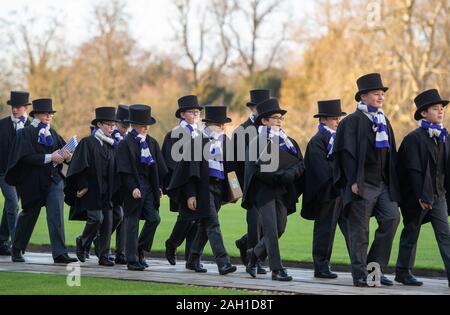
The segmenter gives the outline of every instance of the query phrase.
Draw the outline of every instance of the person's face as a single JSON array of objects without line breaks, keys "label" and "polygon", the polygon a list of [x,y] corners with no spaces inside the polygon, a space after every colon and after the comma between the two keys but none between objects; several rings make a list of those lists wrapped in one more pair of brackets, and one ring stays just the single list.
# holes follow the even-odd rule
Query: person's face
[{"label": "person's face", "polygon": [[50,113],[36,113],[35,116],[35,118],[39,120],[43,123],[49,125],[51,124],[54,116],[54,114]]},{"label": "person's face", "polygon": [[208,124],[208,128],[213,132],[218,133],[224,133],[226,131],[226,127],[225,124],[210,124],[212,123]]},{"label": "person's face", "polygon": [[433,124],[442,124],[444,120],[445,113],[444,111],[445,109],[443,105],[439,104],[430,107],[425,111],[422,112],[422,116],[429,122]]},{"label": "person's face", "polygon": [[249,108],[252,113],[257,116],[258,114],[257,110],[257,106],[250,106]]},{"label": "person's face", "polygon": [[122,134],[123,134],[127,133],[130,127],[130,125],[128,124],[123,123],[119,122],[117,123],[116,124],[117,130]]},{"label": "person's face", "polygon": [[341,118],[339,117],[327,117],[321,119],[321,123],[322,123],[329,128],[336,131],[338,127],[341,120]]},{"label": "person's face", "polygon": [[133,125],[132,127],[138,134],[143,135],[147,135],[149,130],[149,126],[143,125]]},{"label": "person's face", "polygon": [[25,106],[13,106],[12,109],[12,113],[15,119],[16,118],[21,118],[19,117],[24,116],[27,110],[27,107]]},{"label": "person's face", "polygon": [[376,90],[378,91],[372,91],[362,95],[361,98],[363,102],[367,105],[377,108],[381,108],[384,106],[385,96],[385,92],[381,90]]},{"label": "person's face", "polygon": [[110,121],[111,122],[101,122],[97,123],[97,127],[107,136],[111,136],[113,131],[114,125],[115,125],[114,122]]},{"label": "person's face", "polygon": [[201,111],[199,110],[189,110],[181,113],[181,117],[189,124],[195,124],[199,122],[201,117]]},{"label": "person's face", "polygon": [[267,118],[263,118],[262,120],[262,124],[267,127],[270,128],[281,128],[283,123],[285,119],[282,114],[275,114]]}]

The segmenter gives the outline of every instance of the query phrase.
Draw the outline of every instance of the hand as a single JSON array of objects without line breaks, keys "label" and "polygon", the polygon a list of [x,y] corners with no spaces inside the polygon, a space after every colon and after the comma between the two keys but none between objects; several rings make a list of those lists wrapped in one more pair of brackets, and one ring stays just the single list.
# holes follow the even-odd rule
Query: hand
[{"label": "hand", "polygon": [[57,164],[62,164],[64,162],[64,158],[62,157],[58,151],[56,151],[52,153],[51,157],[51,161]]},{"label": "hand", "polygon": [[159,189],[160,193],[160,198],[162,198],[164,194],[162,189],[161,188]]},{"label": "hand", "polygon": [[196,197],[192,197],[188,199],[187,204],[189,209],[193,211],[197,211],[197,199]]},{"label": "hand", "polygon": [[428,203],[424,202],[421,200],[419,200],[419,202],[423,210],[432,210],[432,205]]},{"label": "hand", "polygon": [[86,189],[82,189],[82,190],[77,192],[77,198],[79,198],[79,199],[86,195],[87,191],[88,193],[88,188],[84,188]]},{"label": "hand", "polygon": [[352,185],[352,190],[353,194],[358,195],[359,195],[359,188],[357,183],[356,183]]},{"label": "hand", "polygon": [[62,152],[62,155],[64,159],[66,162],[70,162],[72,160],[72,156],[74,156],[66,149],[65,148]]},{"label": "hand", "polygon": [[132,194],[134,199],[141,199],[142,197],[141,192],[140,190],[136,188],[133,192]]}]

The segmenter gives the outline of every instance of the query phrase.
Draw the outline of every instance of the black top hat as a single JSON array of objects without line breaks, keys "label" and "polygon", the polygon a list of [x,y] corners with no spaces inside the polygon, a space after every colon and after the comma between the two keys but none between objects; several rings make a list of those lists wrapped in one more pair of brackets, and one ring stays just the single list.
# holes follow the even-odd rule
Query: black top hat
[{"label": "black top hat", "polygon": [[127,123],[138,125],[152,125],[156,124],[156,119],[154,119],[151,115],[151,107],[147,105],[144,105],[139,104],[135,105],[129,106],[130,114],[129,120],[124,121]]},{"label": "black top hat", "polygon": [[227,106],[205,106],[205,117],[202,122],[211,123],[215,123],[222,124],[231,123],[232,119],[228,118],[227,115]]},{"label": "black top hat", "polygon": [[381,76],[379,73],[371,73],[373,74],[368,74],[364,76],[363,76],[357,80],[357,83],[359,91],[357,93],[355,97],[356,101],[359,102],[361,101],[361,95],[365,94],[371,91],[379,90],[383,90],[385,92],[389,90],[389,88],[384,86]]},{"label": "black top hat", "polygon": [[329,117],[340,117],[348,115],[346,114],[348,113],[342,112],[341,105],[341,101],[339,100],[327,100],[325,101],[319,101],[318,104],[318,108],[319,112],[318,114],[314,116],[314,118]]},{"label": "black top hat", "polygon": [[271,94],[270,90],[262,89],[258,89],[260,90],[254,90],[250,91],[251,98],[250,102],[247,103],[247,107],[256,106],[260,103],[261,103],[269,99],[270,99],[271,96],[269,95]]},{"label": "black top hat", "polygon": [[263,118],[266,118],[276,113],[280,113],[284,116],[287,112],[286,110],[281,109],[278,100],[274,98],[271,98],[259,104],[258,104],[257,108],[258,116],[256,119],[255,124],[260,124]]},{"label": "black top hat", "polygon": [[122,122],[129,120],[129,107],[125,105],[119,105],[117,109],[116,116],[116,121],[124,123]]},{"label": "black top hat", "polygon": [[417,109],[417,110],[414,117],[417,121],[421,120],[423,118],[421,114],[423,110],[424,112],[428,108],[435,105],[441,104],[445,107],[449,104],[449,100],[443,100],[440,95],[437,89],[433,89],[425,91],[416,97],[415,102]]},{"label": "black top hat", "polygon": [[182,112],[194,109],[203,110],[203,107],[199,105],[198,97],[194,95],[189,95],[183,97],[178,100],[179,109],[177,110],[176,115],[177,118],[181,118],[181,114]]},{"label": "black top hat", "polygon": [[30,113],[30,117],[34,117],[35,114],[40,113],[48,113],[53,114],[57,112],[53,110],[52,103],[52,99],[36,99],[38,100],[33,100],[32,105],[33,105],[33,109]]},{"label": "black top hat", "polygon": [[28,106],[32,104],[29,101],[29,94],[28,92],[12,91],[11,90],[10,96],[10,100],[7,101],[7,104],[14,107],[21,106]]},{"label": "black top hat", "polygon": [[113,107],[100,107],[95,110],[96,116],[94,120],[90,123],[94,126],[97,126],[98,121],[99,122],[116,122],[116,109]]}]

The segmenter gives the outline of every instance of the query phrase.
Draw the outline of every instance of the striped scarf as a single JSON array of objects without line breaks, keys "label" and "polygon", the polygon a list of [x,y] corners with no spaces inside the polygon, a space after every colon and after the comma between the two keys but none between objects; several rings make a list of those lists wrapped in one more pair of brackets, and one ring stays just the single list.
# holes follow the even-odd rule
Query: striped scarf
[{"label": "striped scarf", "polygon": [[255,113],[252,113],[249,118],[253,124],[255,123],[257,116]]},{"label": "striped scarf", "polygon": [[330,137],[329,143],[327,147],[327,158],[328,158],[332,155],[334,146],[334,144],[336,137],[336,131],[330,128],[323,124],[319,124],[319,131],[326,135]]},{"label": "striped scarf", "polygon": [[447,142],[449,135],[448,130],[442,126],[444,125],[442,124],[433,124],[424,119],[419,122],[419,126],[425,130],[429,133],[430,138],[437,138],[439,142],[445,143]]},{"label": "striped scarf", "polygon": [[180,119],[180,126],[185,129],[189,131],[189,133],[194,140],[196,138],[201,134],[198,132],[199,130],[198,124],[188,124],[185,119]]},{"label": "striped scarf", "polygon": [[141,163],[150,166],[154,164],[155,164],[155,162],[152,156],[146,140],[147,139],[146,135],[142,135],[138,134],[136,130],[133,129],[130,134],[139,144],[141,149]]},{"label": "striped scarf", "polygon": [[123,140],[125,135],[122,135],[119,130],[118,130],[116,126],[113,131],[112,136],[118,143],[122,141]]},{"label": "striped scarf", "polygon": [[210,157],[208,161],[209,165],[209,176],[217,178],[221,180],[225,180],[224,164],[223,149],[224,133],[216,133],[211,131],[210,128],[206,128],[203,133],[209,139],[211,144],[210,151]]},{"label": "striped scarf", "polygon": [[117,147],[119,143],[118,141],[109,136],[105,135],[103,131],[97,127],[95,127],[92,133],[96,139],[98,139],[101,143],[105,143],[113,147]]},{"label": "striped scarf", "polygon": [[358,109],[364,113],[373,123],[373,129],[376,134],[376,148],[380,149],[387,148],[389,149],[390,147],[389,135],[387,123],[384,111],[380,107],[380,109],[375,108],[371,106],[368,106],[361,101],[358,105]]},{"label": "striped scarf", "polygon": [[288,137],[286,133],[280,128],[280,129],[269,128],[265,126],[260,126],[259,129],[259,134],[263,134],[267,135],[267,139],[272,142],[274,138],[278,138],[279,139],[279,143],[280,149],[293,155],[296,156],[298,155],[298,151],[294,144],[292,142]]},{"label": "striped scarf", "polygon": [[27,119],[27,114],[25,114],[19,118],[15,118],[12,114],[11,117],[11,119],[15,126],[15,128],[16,132],[17,132],[25,128],[25,123]]},{"label": "striped scarf", "polygon": [[41,120],[35,119],[34,119],[31,124],[34,127],[39,129],[38,138],[38,143],[44,145],[50,148],[53,144],[54,140],[50,131],[50,125],[45,124],[40,121]]}]

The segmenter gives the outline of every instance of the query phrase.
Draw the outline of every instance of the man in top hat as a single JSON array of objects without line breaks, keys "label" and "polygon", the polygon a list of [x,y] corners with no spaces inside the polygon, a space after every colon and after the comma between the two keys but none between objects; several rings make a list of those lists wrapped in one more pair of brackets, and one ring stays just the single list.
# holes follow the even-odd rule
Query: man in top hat
[{"label": "man in top hat", "polygon": [[[249,135],[253,133],[256,136],[256,129],[255,122],[258,115],[257,108],[258,104],[270,99],[270,90],[259,89],[250,91],[251,100],[246,104],[250,111],[250,116],[247,121],[240,125],[235,131],[232,138],[234,142],[234,146],[236,157],[236,173],[241,187],[244,187],[245,165],[245,153],[251,140]],[[244,265],[248,265],[247,252],[248,248],[254,248],[261,238],[263,233],[261,224],[259,223],[258,212],[255,207],[253,207],[247,211],[247,232],[243,237],[236,241],[236,245],[239,250],[241,259]],[[263,275],[268,273],[263,267],[261,262],[258,262],[257,267],[257,273]],[[241,143],[245,144],[245,148],[241,148]],[[239,159],[239,153],[243,158]],[[239,137],[241,137],[241,141],[239,143]],[[245,137],[243,142],[242,142],[242,137]]]},{"label": "man in top hat", "polygon": [[[203,108],[199,103],[197,96],[193,95],[189,95],[183,97],[178,100],[179,107],[175,115],[179,120],[179,124],[171,131],[165,137],[162,147],[162,151],[168,170],[168,175],[166,176],[165,183],[166,188],[170,183],[172,176],[177,164],[174,159],[172,150],[175,143],[179,141],[182,135],[194,139],[202,136],[201,115]],[[197,230],[196,222],[190,219],[186,220],[180,213],[170,236],[165,244],[166,248],[165,254],[167,259],[171,265],[176,265],[176,250],[186,239],[185,252],[185,260],[187,261],[189,257],[191,245],[195,237]],[[173,212],[179,212],[179,206],[176,200],[170,197],[170,210]]]},{"label": "man in top hat", "polygon": [[12,262],[24,262],[25,260],[22,255],[26,249],[37,221],[42,207],[46,207],[47,219],[53,258],[55,263],[72,263],[78,260],[68,256],[68,251],[65,245],[64,224],[64,178],[61,172],[63,163],[71,160],[72,156],[68,150],[63,149],[65,142],[51,126],[52,120],[55,113],[53,109],[51,99],[39,99],[33,101],[33,111],[29,113],[33,120],[30,125],[18,133],[12,147],[5,179],[8,184],[16,187],[22,202],[23,211],[19,214],[12,246]]},{"label": "man in top hat", "polygon": [[[352,267],[352,274],[355,286],[367,287],[368,263],[379,263],[382,272],[386,270],[389,262],[393,241],[400,219],[398,204],[400,197],[398,179],[396,170],[397,154],[394,132],[389,121],[385,115],[383,109],[387,88],[383,84],[380,73],[366,75],[357,80],[359,90],[355,98],[358,103],[357,110],[342,121],[338,127],[333,155],[335,159],[334,168],[334,181],[343,191],[342,195],[344,212],[348,220],[348,237]],[[374,241],[368,254],[370,217],[376,216],[378,226]],[[394,283],[383,275],[380,284],[390,286]]]},{"label": "man in top hat", "polygon": [[86,260],[86,248],[95,240],[95,251],[99,259],[99,265],[110,267],[115,264],[108,259],[112,227],[112,197],[115,191],[115,148],[119,144],[112,136],[113,129],[116,121],[116,111],[114,107],[100,107],[95,110],[96,116],[92,123],[95,128],[91,135],[83,139],[77,147],[68,170],[65,192],[67,204],[71,206],[71,220],[85,220],[86,224],[82,234],[76,238],[76,252],[78,258],[83,264]]},{"label": "man in top hat", "polygon": [[[151,115],[151,107],[146,105],[132,105],[130,109],[130,117],[128,121],[131,125],[132,130],[127,135],[124,140],[120,142],[117,154],[117,170],[121,177],[121,181],[124,191],[124,208],[126,236],[126,243],[125,250],[128,269],[134,271],[142,271],[149,267],[145,259],[145,252],[151,251],[156,230],[160,222],[159,208],[163,185],[163,180],[167,174],[167,169],[157,141],[148,135],[149,127],[157,122]],[[139,237],[139,223],[142,218],[145,222]]]},{"label": "man in top hat", "polygon": [[0,188],[4,197],[4,207],[2,213],[2,217],[0,225],[0,256],[11,256],[10,246],[6,243],[14,238],[15,225],[19,207],[18,200],[18,196],[15,187],[8,185],[5,181],[5,175],[8,163],[8,157],[15,139],[18,132],[26,127],[30,124],[27,113],[27,107],[30,105],[28,92],[22,92],[12,91],[10,99],[7,104],[11,106],[12,115],[0,120],[0,132],[1,136],[0,141]]},{"label": "man in top hat", "polygon": [[318,105],[319,113],[313,117],[319,119],[318,133],[309,141],[305,155],[305,181],[304,185],[305,189],[303,196],[303,206],[301,214],[303,218],[315,221],[314,227],[313,248],[313,257],[315,273],[315,278],[335,279],[339,276],[331,271],[330,263],[337,223],[346,237],[346,227],[341,213],[342,205],[339,190],[335,188],[333,181],[333,171],[331,157],[332,152],[336,135],[336,131],[342,117],[347,114],[342,111],[340,100],[318,101]]},{"label": "man in top hat", "polygon": [[448,222],[449,210],[447,197],[450,190],[450,178],[448,178],[450,148],[447,129],[443,126],[445,107],[449,104],[449,100],[443,100],[437,90],[433,89],[421,93],[415,100],[417,110],[414,117],[420,123],[418,128],[406,136],[399,150],[399,159],[398,168],[402,198],[401,208],[404,220],[404,228],[401,236],[399,253],[396,270],[396,281],[409,286],[421,286],[422,282],[418,281],[411,273],[414,266],[418,239],[422,225],[431,222],[445,267],[450,286],[450,231]]},{"label": "man in top hat", "polygon": [[[219,222],[218,213],[222,205],[231,201],[227,174],[233,169],[227,158],[227,145],[229,146],[229,140],[225,134],[225,125],[232,121],[227,116],[227,106],[206,106],[205,110],[206,114],[203,120],[206,126],[201,138],[192,139],[193,146],[184,148],[183,154],[189,153],[192,159],[183,159],[178,165],[173,174],[168,190],[170,197],[178,201],[180,214],[184,219],[193,221],[198,220],[199,224],[196,236],[191,246],[190,253],[186,267],[198,273],[204,273],[208,271],[200,264],[200,258],[204,247],[209,240],[220,275],[226,275],[234,272],[238,269],[230,263],[230,259],[225,248]],[[201,159],[192,158],[199,152],[203,153]]]},{"label": "man in top hat", "polygon": [[[255,123],[258,127],[258,138],[252,140],[249,147],[248,156],[245,169],[245,177],[244,194],[242,205],[247,210],[255,207],[258,212],[264,232],[264,236],[255,247],[248,250],[249,263],[246,270],[254,279],[257,274],[257,262],[268,257],[273,281],[293,281],[292,277],[288,274],[282,263],[279,245],[279,240],[285,231],[288,215],[296,212],[296,208],[301,192],[301,182],[304,169],[303,157],[300,148],[295,140],[287,136],[282,127],[286,110],[281,109],[278,100],[272,98],[261,103],[257,106],[258,116]],[[270,151],[275,170],[264,169],[264,156]]]}]

